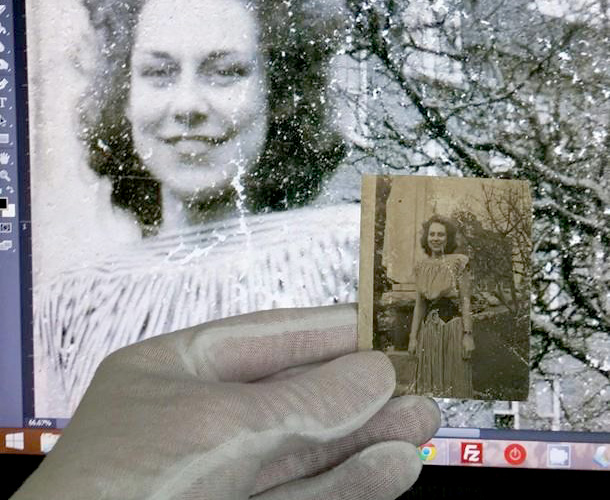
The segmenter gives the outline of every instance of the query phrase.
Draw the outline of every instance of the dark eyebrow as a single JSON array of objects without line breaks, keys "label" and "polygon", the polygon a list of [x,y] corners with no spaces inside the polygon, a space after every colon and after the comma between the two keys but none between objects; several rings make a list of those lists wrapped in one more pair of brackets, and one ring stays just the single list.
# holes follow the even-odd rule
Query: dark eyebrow
[{"label": "dark eyebrow", "polygon": [[234,52],[228,51],[212,51],[214,52],[210,52],[206,58],[208,60],[212,61],[230,56],[234,54]]},{"label": "dark eyebrow", "polygon": [[172,57],[166,52],[156,51],[152,51],[147,54],[156,58],[163,59],[172,59]]},{"label": "dark eyebrow", "polygon": [[255,57],[250,56],[250,54],[239,51],[227,50],[220,50],[218,51],[212,51],[205,57],[204,64],[213,63],[220,60],[227,59],[232,60],[241,61],[245,59],[248,63],[254,63]]}]

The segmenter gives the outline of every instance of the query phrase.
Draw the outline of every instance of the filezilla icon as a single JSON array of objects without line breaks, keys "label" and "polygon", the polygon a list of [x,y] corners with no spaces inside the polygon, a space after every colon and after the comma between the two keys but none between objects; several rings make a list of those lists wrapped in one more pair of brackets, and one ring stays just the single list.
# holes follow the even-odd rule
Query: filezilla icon
[{"label": "filezilla icon", "polygon": [[461,442],[461,463],[470,464],[483,464],[483,443],[465,442]]}]

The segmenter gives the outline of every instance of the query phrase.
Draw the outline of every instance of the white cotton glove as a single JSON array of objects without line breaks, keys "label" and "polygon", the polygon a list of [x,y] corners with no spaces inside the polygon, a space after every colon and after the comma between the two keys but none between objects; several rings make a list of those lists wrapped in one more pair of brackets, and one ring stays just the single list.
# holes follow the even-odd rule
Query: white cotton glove
[{"label": "white cotton glove", "polygon": [[114,352],[100,366],[68,428],[42,464],[14,496],[12,500],[35,499],[62,500],[81,499],[204,499],[209,500],[248,499],[394,499],[411,486],[422,468],[414,446],[429,440],[441,423],[437,405],[427,398],[407,397],[388,401],[394,389],[395,373],[388,359],[380,352],[356,352],[356,306],[335,306],[323,308],[280,310],[235,317],[156,337]]}]

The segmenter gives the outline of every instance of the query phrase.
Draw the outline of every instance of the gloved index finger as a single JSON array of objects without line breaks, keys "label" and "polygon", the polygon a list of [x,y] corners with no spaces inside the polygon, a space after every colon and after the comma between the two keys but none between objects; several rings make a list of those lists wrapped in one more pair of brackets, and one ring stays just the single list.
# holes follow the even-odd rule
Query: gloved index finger
[{"label": "gloved index finger", "polygon": [[140,352],[160,361],[179,364],[176,368],[207,380],[226,382],[245,382],[254,381],[292,367],[333,359],[357,351],[357,305],[350,304],[315,308],[279,309],[238,316],[205,324],[153,338],[141,343]]}]

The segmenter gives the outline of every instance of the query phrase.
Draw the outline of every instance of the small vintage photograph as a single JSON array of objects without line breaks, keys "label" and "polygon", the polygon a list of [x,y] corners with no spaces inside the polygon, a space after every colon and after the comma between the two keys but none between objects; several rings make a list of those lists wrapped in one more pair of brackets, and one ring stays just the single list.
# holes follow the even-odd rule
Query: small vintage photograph
[{"label": "small vintage photograph", "polygon": [[467,178],[404,176],[363,176],[359,303],[359,348],[383,350],[391,358],[397,373],[397,394],[420,394],[441,398],[480,399],[519,401],[527,399],[529,382],[529,358],[532,207],[529,186],[525,181]]}]

